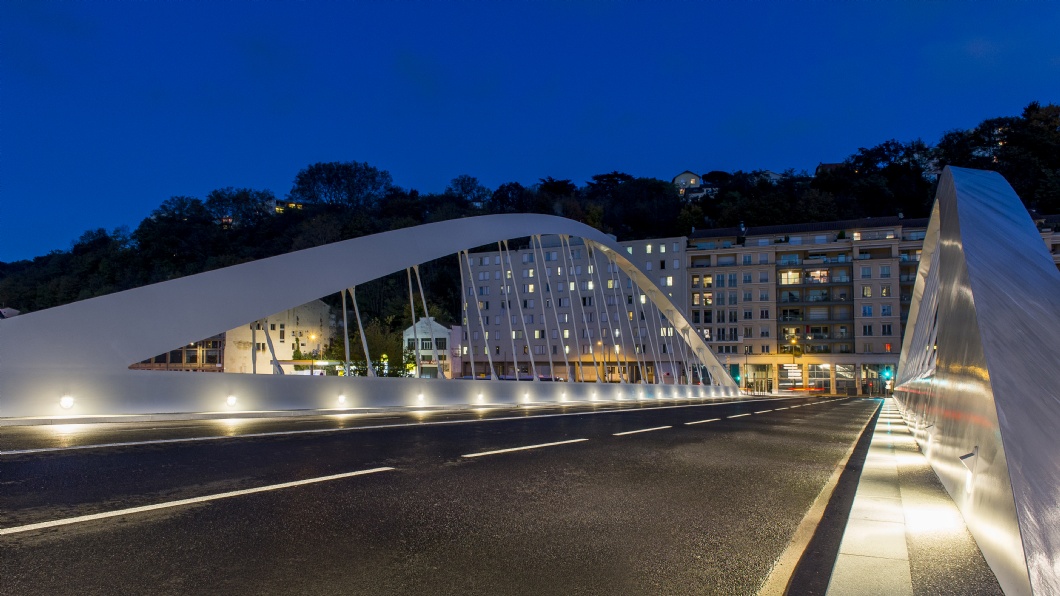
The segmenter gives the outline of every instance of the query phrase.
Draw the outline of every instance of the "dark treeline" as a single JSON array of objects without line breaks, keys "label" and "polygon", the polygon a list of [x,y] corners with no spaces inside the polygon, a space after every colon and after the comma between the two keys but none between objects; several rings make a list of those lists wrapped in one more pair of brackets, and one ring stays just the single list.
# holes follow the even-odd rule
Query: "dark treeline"
[{"label": "dark treeline", "polygon": [[[360,162],[315,163],[299,171],[287,196],[277,198],[271,191],[240,188],[215,189],[205,197],[176,196],[165,201],[134,229],[88,230],[69,249],[23,261],[0,264],[0,305],[28,312],[169,279],[363,235],[425,223],[482,214],[531,212],[560,215],[586,223],[622,240],[685,235],[695,228],[808,222],[888,215],[927,216],[934,193],[934,174],[948,164],[1002,172],[1031,210],[1043,214],[1060,212],[1060,106],[1031,103],[1020,116],[988,119],[973,129],[948,132],[934,147],[919,140],[908,142],[889,141],[872,148],[864,148],[815,177],[790,171],[773,180],[759,172],[711,172],[703,176],[713,192],[693,198],[681,196],[671,182],[614,172],[595,176],[581,186],[570,180],[547,177],[528,187],[512,181],[490,190],[468,175],[457,176],[442,193],[423,193],[395,185],[389,173]],[[404,275],[381,279],[357,291],[366,317],[402,329],[409,321]],[[459,287],[453,258],[422,267],[432,311],[443,322],[451,322],[457,311]],[[277,200],[302,206],[277,210]]]}]

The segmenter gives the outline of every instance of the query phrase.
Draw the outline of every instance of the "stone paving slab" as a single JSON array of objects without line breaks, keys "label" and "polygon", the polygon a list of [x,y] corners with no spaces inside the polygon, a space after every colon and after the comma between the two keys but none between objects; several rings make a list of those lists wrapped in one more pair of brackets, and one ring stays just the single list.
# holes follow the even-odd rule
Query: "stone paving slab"
[{"label": "stone paving slab", "polygon": [[979,594],[994,596],[1003,593],[967,529],[962,516],[923,456],[893,401],[887,399],[878,420],[827,592],[831,596],[862,595]]}]

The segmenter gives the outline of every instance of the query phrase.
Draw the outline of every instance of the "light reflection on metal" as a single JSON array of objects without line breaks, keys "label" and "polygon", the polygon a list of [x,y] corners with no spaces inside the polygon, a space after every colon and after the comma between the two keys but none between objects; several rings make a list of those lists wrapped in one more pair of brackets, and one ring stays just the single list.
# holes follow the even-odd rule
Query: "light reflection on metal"
[{"label": "light reflection on metal", "polygon": [[919,445],[958,508],[1006,594],[1060,594],[1060,437],[1055,430],[1060,427],[1060,352],[1055,341],[1060,328],[1060,275],[1027,211],[1006,181],[996,173],[947,167],[942,174],[919,265],[894,394]]}]

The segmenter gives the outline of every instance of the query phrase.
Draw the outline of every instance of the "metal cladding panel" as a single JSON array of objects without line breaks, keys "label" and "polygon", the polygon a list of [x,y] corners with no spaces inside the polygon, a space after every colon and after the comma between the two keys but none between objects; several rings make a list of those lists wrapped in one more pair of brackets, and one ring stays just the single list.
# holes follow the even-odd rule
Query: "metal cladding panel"
[{"label": "metal cladding panel", "polygon": [[[692,327],[681,312],[624,255],[620,246],[598,230],[572,220],[548,215],[517,214],[483,216],[439,222],[347,240],[103,296],[0,321],[0,417],[48,415],[55,397],[53,388],[59,380],[69,393],[78,391],[90,377],[110,378],[138,375],[161,381],[156,371],[128,371],[129,365],[193,342],[418,264],[455,254],[461,250],[535,234],[555,234],[579,237],[613,258],[622,271],[650,290],[649,296],[707,365],[717,384],[735,388],[707,345],[696,333],[685,333]],[[168,397],[170,411],[184,411],[179,395],[169,393],[161,383],[154,392]],[[119,413],[101,405],[96,413]],[[122,384],[105,385],[119,391]],[[206,296],[209,307],[201,306]]]},{"label": "metal cladding panel", "polygon": [[959,508],[1006,594],[1060,594],[1060,439],[1055,430],[1060,427],[1060,357],[1055,338],[1060,329],[1060,275],[1019,198],[1000,174],[947,167],[941,180],[914,291],[910,322],[916,321],[905,341],[896,394],[925,454]]}]

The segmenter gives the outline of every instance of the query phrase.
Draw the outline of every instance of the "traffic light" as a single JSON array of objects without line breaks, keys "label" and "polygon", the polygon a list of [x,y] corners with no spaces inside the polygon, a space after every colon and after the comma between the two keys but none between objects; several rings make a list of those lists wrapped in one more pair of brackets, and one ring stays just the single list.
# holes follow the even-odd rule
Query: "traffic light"
[{"label": "traffic light", "polygon": [[892,377],[892,371],[891,367],[887,366],[886,368],[885,366],[882,372],[882,376],[884,380],[890,380]]}]

